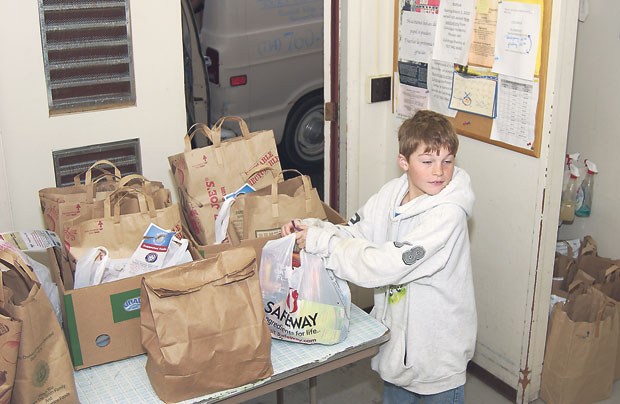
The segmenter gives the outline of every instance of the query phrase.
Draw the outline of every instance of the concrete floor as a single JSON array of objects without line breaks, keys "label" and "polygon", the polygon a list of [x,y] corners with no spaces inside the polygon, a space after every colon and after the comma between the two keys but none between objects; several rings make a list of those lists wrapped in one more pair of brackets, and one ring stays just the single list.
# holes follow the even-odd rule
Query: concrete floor
[{"label": "concrete floor", "polygon": [[[376,373],[370,369],[370,359],[365,359],[319,376],[317,380],[317,396],[319,404],[341,404],[345,403],[368,404],[381,404],[381,399],[383,382]],[[465,390],[465,398],[466,404],[510,404],[511,401],[475,376],[468,374]],[[302,404],[309,402],[308,382],[304,381],[284,388],[284,403]],[[268,394],[248,401],[244,404],[276,404],[276,392]],[[598,403],[600,404],[620,404],[620,379],[614,385],[614,391],[612,397]],[[531,404],[546,404],[541,400],[536,400]]]}]

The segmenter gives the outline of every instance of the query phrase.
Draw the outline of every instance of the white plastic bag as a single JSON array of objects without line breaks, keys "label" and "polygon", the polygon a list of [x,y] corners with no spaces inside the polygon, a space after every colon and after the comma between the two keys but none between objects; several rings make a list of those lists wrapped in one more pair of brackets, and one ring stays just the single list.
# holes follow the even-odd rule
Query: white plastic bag
[{"label": "white plastic bag", "polygon": [[108,264],[110,257],[107,249],[103,247],[97,247],[88,250],[77,262],[74,279],[74,289],[96,285],[102,283],[104,272]]},{"label": "white plastic bag", "polygon": [[227,198],[222,205],[215,220],[214,230],[215,234],[215,240],[214,244],[220,244],[226,239],[227,235],[227,231],[229,223],[230,213],[230,208],[233,202],[237,199],[233,196],[234,197]]},{"label": "white plastic bag", "polygon": [[267,322],[273,338],[309,344],[319,343],[327,345],[339,343],[346,338],[349,326],[351,299],[349,288],[346,282],[335,277],[332,271],[325,268],[325,262],[323,258],[301,251],[299,255],[299,267],[293,267],[293,252],[295,244],[295,234],[267,242],[262,252],[259,275]]},{"label": "white plastic bag", "polygon": [[[77,262],[75,276],[74,289],[91,286],[139,275],[159,268],[137,267],[131,265],[131,258],[116,258],[110,257],[107,250],[103,247],[97,247],[88,250]],[[161,268],[165,268],[186,263],[192,261],[191,254],[188,249],[188,239],[178,239],[175,235],[170,242],[167,252],[161,265]]]}]

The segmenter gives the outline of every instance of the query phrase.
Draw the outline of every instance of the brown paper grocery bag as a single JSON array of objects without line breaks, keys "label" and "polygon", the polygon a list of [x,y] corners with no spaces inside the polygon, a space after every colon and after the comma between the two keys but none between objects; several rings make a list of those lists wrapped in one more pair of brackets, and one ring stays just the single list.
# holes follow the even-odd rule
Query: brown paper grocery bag
[{"label": "brown paper grocery bag", "polygon": [[596,255],[586,255],[579,258],[578,265],[579,269],[585,272],[591,276],[595,279],[597,283],[602,283],[605,277],[605,273],[612,267],[620,266],[620,260],[615,260],[603,257]]},{"label": "brown paper grocery bag", "polygon": [[0,307],[0,345],[1,349],[0,362],[0,404],[10,403],[15,378],[19,343],[21,332],[21,322],[12,318],[8,312]]},{"label": "brown paper grocery bag", "polygon": [[578,292],[570,292],[567,303],[557,303],[553,308],[549,323],[549,328],[544,357],[540,396],[547,404],[577,404],[590,403],[602,400],[610,396],[612,391],[620,325],[615,303],[594,287],[582,286]]},{"label": "brown paper grocery bag", "polygon": [[0,306],[14,318],[22,323],[18,352],[16,372],[11,402],[28,404],[49,403],[78,403],[71,360],[65,337],[49,300],[42,289],[32,269],[11,248],[3,248],[0,252],[0,274],[2,289],[0,299]]},{"label": "brown paper grocery bag", "polygon": [[[83,184],[81,184],[81,174],[74,177],[74,185],[65,187],[56,187],[46,188],[39,190],[39,196],[46,229],[56,232],[61,239],[64,240],[62,231],[64,222],[77,216],[86,208],[96,200],[100,200],[104,198],[106,194],[116,189],[116,181],[121,178],[121,172],[114,164],[107,160],[100,160],[95,163],[86,170],[84,174],[85,179]],[[92,175],[93,171],[98,169],[105,174],[93,180]],[[113,170],[113,174],[109,174],[108,171],[101,168],[103,166],[110,166]]]},{"label": "brown paper grocery bag", "polygon": [[[108,195],[104,201],[103,217],[91,219],[82,215],[70,221],[65,224],[65,249],[69,259],[70,267],[74,269],[77,261],[87,250],[101,246],[105,247],[113,258],[129,258],[138,246],[148,226],[152,223],[167,230],[176,231],[181,238],[181,217],[177,203],[157,210],[152,195],[146,195],[139,190],[131,187],[122,187]],[[120,201],[126,198],[137,198],[138,212],[121,214]]]},{"label": "brown paper grocery bag", "polygon": [[274,178],[271,185],[251,193],[240,195],[231,207],[231,221],[235,226],[229,226],[229,234],[231,229],[239,228],[239,218],[233,216],[242,214],[243,234],[238,237],[242,239],[252,239],[280,234],[280,227],[293,219],[313,218],[326,219],[326,213],[317,191],[312,185],[309,177],[300,173],[296,170],[283,170],[280,175],[286,172],[296,172],[298,176],[278,184],[278,177]]},{"label": "brown paper grocery bag", "polygon": [[175,402],[243,385],[271,376],[273,372],[270,356],[271,338],[266,323],[258,277],[255,250],[249,246],[225,251],[212,258],[181,265],[146,275],[142,280],[140,313],[142,344],[147,353],[146,371],[155,392],[164,402]]},{"label": "brown paper grocery bag", "polygon": [[[215,240],[214,231],[215,218],[224,200],[224,196],[235,192],[245,184],[249,172],[258,165],[267,165],[279,171],[281,167],[274,136],[272,130],[250,132],[245,122],[240,117],[228,116],[222,118],[211,128],[203,124],[196,124],[193,131],[185,136],[185,152],[168,157],[177,187],[182,189],[185,195],[180,195],[184,211],[194,237],[203,245],[213,244]],[[239,123],[242,135],[226,141],[221,140],[221,127],[227,120]],[[258,172],[248,180],[248,184],[256,189],[269,185],[272,181],[265,176],[265,172]],[[191,149],[191,138],[200,133],[210,139],[212,145],[195,149]]]},{"label": "brown paper grocery bag", "polygon": [[[614,265],[606,270],[603,281],[594,285],[595,287],[599,289],[607,296],[616,302],[617,314],[620,318],[620,266]],[[615,380],[620,379],[620,335],[619,333],[618,347],[618,351],[616,359]]]}]

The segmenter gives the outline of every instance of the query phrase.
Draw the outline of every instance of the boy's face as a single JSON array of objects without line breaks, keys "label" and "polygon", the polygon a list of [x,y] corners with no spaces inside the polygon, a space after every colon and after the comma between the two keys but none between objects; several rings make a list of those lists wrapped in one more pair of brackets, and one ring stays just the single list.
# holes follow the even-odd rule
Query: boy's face
[{"label": "boy's face", "polygon": [[435,152],[425,152],[426,148],[426,144],[420,144],[416,150],[412,153],[408,159],[400,153],[398,159],[399,165],[407,174],[409,185],[409,200],[424,194],[435,195],[447,186],[451,179],[454,171],[454,156],[445,148],[440,149],[439,153]]}]

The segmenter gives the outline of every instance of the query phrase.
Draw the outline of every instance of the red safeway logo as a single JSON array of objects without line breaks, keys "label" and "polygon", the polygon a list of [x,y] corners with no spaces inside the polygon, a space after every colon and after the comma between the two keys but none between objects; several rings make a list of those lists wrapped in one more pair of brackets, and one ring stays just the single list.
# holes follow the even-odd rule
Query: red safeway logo
[{"label": "red safeway logo", "polygon": [[289,291],[287,295],[286,303],[289,313],[294,313],[297,311],[298,307],[297,303],[298,295],[298,291],[294,289],[290,288],[289,287]]}]

